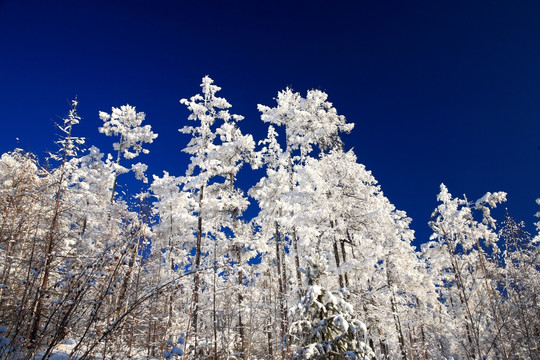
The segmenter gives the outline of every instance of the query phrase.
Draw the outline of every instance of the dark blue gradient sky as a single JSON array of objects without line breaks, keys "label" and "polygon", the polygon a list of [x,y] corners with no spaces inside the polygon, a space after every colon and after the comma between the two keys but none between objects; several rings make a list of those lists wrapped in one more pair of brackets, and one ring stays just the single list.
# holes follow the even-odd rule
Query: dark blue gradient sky
[{"label": "dark blue gradient sky", "polygon": [[[112,152],[112,140],[98,133],[98,111],[128,103],[147,113],[147,121],[159,135],[148,155],[138,159],[149,164],[149,172],[159,174],[164,170],[176,175],[184,174],[187,158],[181,151],[189,139],[176,131],[186,124],[188,112],[177,100],[197,94],[202,76],[209,75],[223,89],[221,93],[233,105],[232,112],[247,117],[240,126],[259,140],[267,133],[256,109],[257,104],[273,105],[277,92],[288,86],[303,93],[312,87],[326,91],[339,112],[357,125],[345,139],[346,148],[354,148],[360,162],[373,172],[391,202],[410,215],[420,243],[431,234],[426,224],[435,206],[440,183],[444,182],[455,196],[466,193],[472,201],[488,191],[507,191],[509,212],[532,225],[537,207],[535,200],[540,194],[540,2],[536,1],[268,1],[48,1],[0,0],[0,152],[20,147],[44,157],[45,150],[54,150],[55,130],[53,122],[68,112],[69,100],[78,95],[83,121],[75,132],[106,152]],[[245,171],[241,174],[251,184],[259,174]]]}]

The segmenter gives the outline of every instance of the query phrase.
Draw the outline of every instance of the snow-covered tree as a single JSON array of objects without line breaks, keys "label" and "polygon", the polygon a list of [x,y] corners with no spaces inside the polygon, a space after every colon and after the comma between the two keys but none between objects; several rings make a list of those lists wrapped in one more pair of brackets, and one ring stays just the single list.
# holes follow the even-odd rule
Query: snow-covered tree
[{"label": "snow-covered tree", "polygon": [[[249,204],[245,195],[235,184],[237,174],[246,162],[255,161],[253,140],[251,135],[243,135],[236,124],[244,118],[239,115],[231,115],[228,110],[231,106],[225,99],[215,95],[221,88],[213,84],[213,80],[206,76],[201,82],[202,93],[180,101],[192,112],[187,119],[199,122],[198,126],[185,126],[179,131],[193,136],[184,151],[192,155],[186,175],[182,180],[182,189],[191,193],[193,198],[197,198],[195,212],[197,216],[195,255],[192,265],[194,269],[200,270],[203,259],[203,254],[212,252],[212,244],[206,240],[212,239],[219,252],[215,260],[227,266],[235,262],[237,266],[238,318],[238,330],[240,346],[239,357],[243,357],[245,353],[245,337],[241,310],[242,296],[240,292],[243,287],[243,276],[240,269],[243,264],[242,251],[249,249],[250,228],[241,224],[239,217]],[[194,278],[192,323],[195,351],[199,351],[198,346],[198,334],[200,307],[199,294],[200,290],[201,274],[197,271]],[[214,335],[212,348],[216,349],[218,339]],[[206,264],[210,267],[211,261],[208,257]],[[220,125],[215,123],[221,121]]]},{"label": "snow-covered tree", "polygon": [[533,238],[526,230],[524,222],[518,222],[509,215],[508,209],[499,232],[501,240],[500,246],[502,251],[499,255],[499,264],[493,276],[501,289],[499,295],[502,315],[505,319],[503,327],[506,331],[507,340],[511,347],[511,357],[532,359],[540,356],[540,301],[538,280],[540,276],[540,249],[538,245],[538,237]]},{"label": "snow-covered tree", "polygon": [[[453,327],[453,348],[446,351],[450,354],[454,352],[456,356],[481,358],[494,352],[498,358],[509,358],[506,342],[507,335],[503,334],[503,322],[497,304],[496,286],[489,277],[486,252],[498,252],[497,235],[494,230],[495,222],[490,213],[491,208],[506,200],[505,192],[487,193],[475,202],[470,202],[466,199],[453,198],[443,183],[437,198],[441,203],[433,213],[434,220],[430,222],[433,234],[429,243],[422,246],[441,301],[447,309],[452,320],[447,324]],[[480,217],[481,221],[474,220],[477,212]]]},{"label": "snow-covered tree", "polygon": [[367,329],[364,323],[355,318],[353,307],[344,298],[343,290],[332,291],[326,288],[324,278],[327,272],[327,260],[319,254],[313,252],[307,261],[307,268],[304,272],[307,280],[307,290],[299,304],[291,309],[291,316],[293,320],[290,331],[292,340],[298,347],[292,359],[298,360],[311,359],[331,359],[338,360],[367,358],[373,354],[367,343]]},{"label": "snow-covered tree", "polygon": [[[116,168],[117,174],[114,180],[111,197],[111,203],[113,202],[116,191],[117,179],[119,175],[129,170],[120,165],[121,158],[130,159],[136,158],[141,152],[146,154],[150,151],[142,147],[146,143],[152,143],[158,135],[152,132],[150,125],[141,125],[146,116],[144,112],[136,112],[136,108],[127,104],[117,108],[113,107],[111,114],[101,111],[99,113],[100,119],[104,122],[103,126],[99,128],[99,131],[107,136],[119,136],[119,141],[112,144],[115,151],[117,151],[116,162]],[[131,169],[139,180],[147,181],[144,174],[147,168],[146,164],[137,163],[132,165]]]},{"label": "snow-covered tree", "polygon": [[67,180],[77,165],[77,160],[78,146],[84,143],[84,139],[72,135],[73,126],[79,124],[80,118],[77,114],[76,110],[78,102],[73,99],[71,108],[67,117],[63,119],[63,124],[57,125],[61,132],[60,138],[56,143],[61,147],[57,154],[51,154],[51,159],[60,162],[59,167],[51,172],[49,178],[52,182],[54,205],[51,215],[49,228],[46,236],[44,258],[42,266],[42,271],[39,288],[35,295],[34,308],[33,312],[34,316],[32,328],[30,335],[30,341],[39,346],[38,334],[41,324],[45,297],[48,291],[51,271],[58,255],[63,255],[63,250],[60,243],[64,230],[61,225],[65,199],[64,196],[67,189]]},{"label": "snow-covered tree", "polygon": [[[196,242],[194,233],[197,223],[197,218],[195,214],[196,202],[189,192],[183,191],[181,187],[181,179],[164,172],[162,177],[154,176],[150,188],[150,192],[155,199],[153,206],[153,214],[158,220],[152,227],[153,234],[152,239],[152,254],[157,267],[158,277],[166,281],[184,271],[189,265],[189,252]],[[169,292],[164,305],[164,312],[166,320],[165,332],[169,335],[163,338],[168,342],[172,341],[185,331],[185,325],[187,321],[187,316],[183,310],[185,306],[189,306],[189,302],[180,295],[187,283],[183,284]],[[173,348],[181,345],[174,344]]]},{"label": "snow-covered tree", "polygon": [[288,186],[288,191],[285,195],[288,199],[282,202],[278,219],[274,219],[281,228],[281,235],[289,239],[292,244],[297,282],[298,295],[302,295],[302,276],[300,270],[300,259],[302,250],[299,245],[309,249],[309,244],[303,233],[299,234],[295,225],[295,215],[303,211],[298,203],[301,199],[303,190],[298,188],[297,169],[305,163],[306,159],[317,151],[321,152],[341,148],[342,142],[339,136],[341,132],[349,133],[355,125],[347,124],[344,115],[338,115],[332,103],[328,101],[328,94],[318,90],[309,90],[305,98],[288,88],[286,90],[279,92],[276,99],[277,105],[273,108],[263,105],[258,105],[262,121],[278,126],[283,126],[285,130],[285,148],[279,156],[279,165],[275,164],[270,167],[273,171],[286,171],[288,176],[279,180],[287,180],[283,185]]}]

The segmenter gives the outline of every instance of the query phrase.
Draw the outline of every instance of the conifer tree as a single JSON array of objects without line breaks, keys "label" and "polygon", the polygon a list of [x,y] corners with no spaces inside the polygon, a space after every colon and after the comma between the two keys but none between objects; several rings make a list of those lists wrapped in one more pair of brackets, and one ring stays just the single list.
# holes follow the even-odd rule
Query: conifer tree
[{"label": "conifer tree", "polygon": [[291,309],[291,314],[294,320],[291,326],[292,341],[299,346],[292,359],[296,360],[313,359],[321,359],[338,360],[367,358],[373,355],[367,344],[367,330],[365,324],[355,318],[353,308],[344,298],[343,290],[331,291],[324,286],[327,269],[327,262],[325,258],[313,251],[307,262],[307,268],[304,272],[307,280],[307,291],[299,304]]}]

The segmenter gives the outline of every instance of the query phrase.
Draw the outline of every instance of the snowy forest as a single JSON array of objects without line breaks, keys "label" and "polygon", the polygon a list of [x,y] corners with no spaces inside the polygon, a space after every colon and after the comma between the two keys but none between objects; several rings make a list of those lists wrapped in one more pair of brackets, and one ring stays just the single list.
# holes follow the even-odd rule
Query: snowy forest
[{"label": "snowy forest", "polygon": [[[265,140],[241,132],[243,116],[234,114],[210,77],[203,77],[200,93],[179,101],[191,114],[177,122],[186,142],[178,147],[190,156],[189,166],[177,177],[164,170],[160,176],[147,176],[144,156],[158,138],[140,110],[128,104],[95,114],[103,121],[99,131],[111,138],[114,154],[103,152],[78,135],[77,99],[58,125],[57,151],[42,160],[18,147],[0,157],[0,359],[7,359],[296,359],[540,359],[540,235],[527,233],[525,224],[509,214],[496,220],[490,210],[505,203],[505,192],[488,192],[478,200],[453,195],[443,183],[429,225],[433,234],[418,248],[412,245],[415,236],[406,213],[389,202],[373,175],[342,142],[341,134],[349,133],[355,125],[344,118],[321,90],[310,90],[304,95],[287,88],[259,107],[261,125],[268,129]],[[117,186],[128,172],[138,179],[138,190],[126,195]],[[250,189],[240,187],[239,171],[262,175]],[[256,211],[246,211],[254,203]]]}]

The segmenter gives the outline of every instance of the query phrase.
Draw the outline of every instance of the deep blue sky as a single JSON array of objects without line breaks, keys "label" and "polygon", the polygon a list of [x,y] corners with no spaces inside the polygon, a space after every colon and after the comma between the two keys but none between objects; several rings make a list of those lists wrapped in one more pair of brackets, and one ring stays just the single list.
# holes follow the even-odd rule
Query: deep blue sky
[{"label": "deep blue sky", "polygon": [[303,93],[312,87],[326,91],[339,112],[357,125],[352,134],[345,137],[346,148],[354,147],[358,160],[372,170],[390,201],[410,215],[420,243],[430,235],[427,222],[435,206],[440,182],[444,182],[454,195],[468,194],[469,199],[476,199],[488,191],[507,191],[509,200],[506,206],[514,216],[532,224],[540,189],[540,2],[534,1],[257,1],[48,1],[0,0],[0,153],[20,147],[44,157],[45,151],[54,149],[55,129],[52,123],[68,112],[69,100],[78,95],[83,120],[76,133],[87,138],[87,143],[110,153],[112,140],[98,133],[98,111],[128,103],[147,113],[147,121],[160,136],[150,147],[151,154],[138,159],[149,163],[151,173],[161,174],[164,169],[179,176],[185,172],[186,158],[180,151],[189,139],[176,130],[186,124],[188,112],[177,100],[197,94],[202,76],[210,75],[233,106],[232,111],[247,117],[240,126],[259,140],[267,133],[256,109],[257,104],[273,105],[277,92],[288,86]]}]

